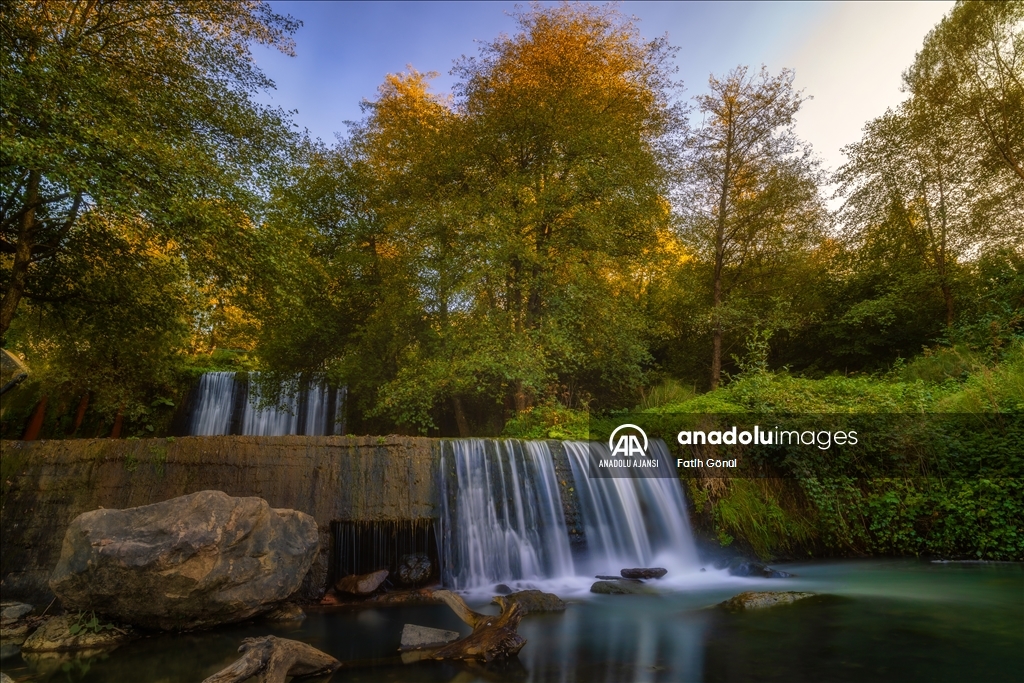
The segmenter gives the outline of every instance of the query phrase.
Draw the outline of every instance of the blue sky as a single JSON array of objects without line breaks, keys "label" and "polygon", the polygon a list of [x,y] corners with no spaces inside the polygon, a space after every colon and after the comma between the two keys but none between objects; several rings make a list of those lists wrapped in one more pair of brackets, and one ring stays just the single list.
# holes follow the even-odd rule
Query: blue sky
[{"label": "blue sky", "polygon": [[[740,64],[767,65],[773,72],[787,66],[796,70],[796,85],[812,98],[798,116],[797,131],[832,169],[842,162],[841,146],[857,140],[864,122],[901,101],[900,74],[911,62],[925,35],[952,6],[950,2],[626,2],[619,4],[621,12],[638,17],[641,34],[651,37],[667,34],[670,43],[679,47],[677,63],[688,97],[703,91],[710,73],[721,74]],[[328,142],[345,129],[344,121],[361,118],[360,101],[373,97],[385,74],[404,70],[409,64],[421,71],[438,71],[434,89],[446,93],[454,82],[448,71],[457,57],[476,54],[480,43],[515,30],[514,2],[272,2],[277,12],[288,13],[305,23],[295,36],[297,57],[290,58],[270,50],[257,49],[256,61],[277,84],[277,90],[263,99],[296,112],[295,123]]]}]

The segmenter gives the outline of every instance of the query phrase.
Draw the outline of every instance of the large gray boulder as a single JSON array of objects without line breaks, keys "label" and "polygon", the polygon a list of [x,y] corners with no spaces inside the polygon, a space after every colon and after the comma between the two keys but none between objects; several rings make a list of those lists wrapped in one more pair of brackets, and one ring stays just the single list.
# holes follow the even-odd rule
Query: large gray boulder
[{"label": "large gray boulder", "polygon": [[59,561],[49,584],[66,609],[90,610],[119,622],[153,628],[178,629],[205,627],[242,620],[267,611],[297,591],[319,548],[318,529],[313,517],[299,511],[271,508],[265,500],[255,497],[236,498],[219,491],[203,491],[155,504],[123,510],[100,509],[77,516],[66,532]]}]

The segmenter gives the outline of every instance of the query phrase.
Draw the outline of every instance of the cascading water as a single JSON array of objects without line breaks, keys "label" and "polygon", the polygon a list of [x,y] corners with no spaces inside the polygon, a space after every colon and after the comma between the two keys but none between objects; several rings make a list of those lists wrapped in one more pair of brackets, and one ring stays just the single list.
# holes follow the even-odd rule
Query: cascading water
[{"label": "cascading water", "polygon": [[531,442],[466,439],[442,441],[441,468],[443,498],[442,545],[445,584],[457,589],[524,579],[538,579],[573,574],[573,562],[550,449],[544,442]]},{"label": "cascading water", "polygon": [[262,407],[259,385],[250,381],[246,373],[224,372],[208,372],[201,376],[189,422],[189,434],[202,436],[232,434],[272,436],[301,434],[308,435],[326,435],[343,433],[343,409],[345,389],[334,389],[315,381],[300,389],[297,380],[290,386],[284,387],[277,405]]},{"label": "cascading water", "polygon": [[[675,478],[590,479],[587,474],[588,449],[602,446],[580,442],[564,442],[554,453],[549,442],[535,441],[464,439],[441,442],[441,487],[442,491],[441,548],[444,584],[455,589],[472,589],[507,583],[618,572],[620,568],[651,566],[656,561],[676,572],[696,570],[698,563],[680,484]],[[566,458],[573,482],[562,482],[578,504],[587,549],[573,556],[565,521],[566,515],[556,471],[556,457]],[[651,457],[661,458],[668,467],[668,448],[660,441],[651,441]]]},{"label": "cascading water", "polygon": [[[592,572],[606,572],[625,567],[650,567],[656,560],[682,568],[697,566],[698,559],[680,483],[676,478],[625,477],[615,478],[589,478],[588,473],[588,457],[594,449],[601,451],[604,458],[612,458],[607,445],[599,443],[563,442],[571,466],[582,518],[584,522],[589,568]],[[661,467],[670,469],[668,448],[661,440],[651,440],[649,457],[661,459]]]}]

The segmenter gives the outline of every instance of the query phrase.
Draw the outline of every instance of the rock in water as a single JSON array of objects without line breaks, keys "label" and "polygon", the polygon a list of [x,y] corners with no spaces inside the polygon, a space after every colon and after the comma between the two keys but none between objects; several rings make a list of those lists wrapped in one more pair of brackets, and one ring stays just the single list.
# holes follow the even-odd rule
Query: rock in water
[{"label": "rock in water", "polygon": [[401,649],[410,649],[440,645],[458,640],[460,636],[459,632],[409,624],[405,624],[401,636]]},{"label": "rock in water", "polygon": [[594,583],[590,590],[592,593],[612,595],[641,594],[655,594],[655,591],[638,581],[632,580],[618,580],[610,581],[602,580]]},{"label": "rock in water", "polygon": [[34,606],[25,603],[13,602],[4,602],[0,604],[0,623],[5,624],[14,622],[31,613]]},{"label": "rock in water", "polygon": [[433,565],[428,556],[423,554],[412,554],[403,556],[397,570],[397,575],[400,583],[406,586],[416,586],[424,583],[429,579],[433,571]]},{"label": "rock in water", "polygon": [[[507,601],[513,601],[517,602],[522,606],[524,615],[531,613],[554,612],[560,612],[565,611],[566,605],[557,595],[543,592],[539,590],[526,590],[512,593],[503,598]],[[500,604],[496,598],[492,602]]]},{"label": "rock in water", "polygon": [[667,569],[663,568],[633,568],[629,569],[623,569],[619,572],[623,578],[632,579],[656,579],[664,577],[667,573]]},{"label": "rock in water", "polygon": [[737,576],[748,577],[781,578],[791,578],[793,575],[787,572],[773,569],[761,563],[753,561],[740,557],[736,557],[731,560],[725,565],[731,575]]},{"label": "rock in water", "polygon": [[733,612],[774,607],[779,605],[790,604],[798,600],[815,596],[815,593],[797,592],[761,592],[749,591],[737,595],[730,599],[719,604],[718,607]]},{"label": "rock in water", "polygon": [[335,587],[338,592],[348,593],[358,595],[370,595],[379,588],[389,574],[388,570],[379,570],[368,574],[360,575],[351,575],[344,577],[335,583]]},{"label": "rock in water", "polygon": [[178,629],[205,627],[242,620],[267,611],[298,590],[319,549],[318,527],[311,516],[294,510],[272,509],[265,500],[255,497],[236,498],[219,491],[202,491],[155,504],[123,510],[102,509],[82,514],[73,521],[66,532],[60,558],[49,584],[66,609],[93,610],[117,621],[151,628]]},{"label": "rock in water", "polygon": [[275,608],[263,616],[264,620],[271,621],[285,622],[292,621],[301,621],[305,619],[306,615],[303,609],[298,605],[294,603],[286,603]]},{"label": "rock in water", "polygon": [[[65,615],[49,619],[26,640],[20,649],[25,652],[52,652],[86,650],[111,650],[130,638],[123,630],[104,627],[94,630],[83,628],[71,616]],[[72,626],[78,626],[76,633],[72,633]]]}]

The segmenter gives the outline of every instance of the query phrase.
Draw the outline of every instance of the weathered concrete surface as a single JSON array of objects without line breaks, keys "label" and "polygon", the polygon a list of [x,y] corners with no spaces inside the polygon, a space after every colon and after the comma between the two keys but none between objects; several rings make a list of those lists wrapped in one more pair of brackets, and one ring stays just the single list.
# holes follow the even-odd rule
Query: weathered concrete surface
[{"label": "weathered concrete surface", "polygon": [[134,440],[92,439],[0,442],[0,571],[3,598],[47,605],[52,596],[47,582],[59,558],[63,537],[71,521],[81,513],[103,508],[123,509],[155,503],[202,490],[220,490],[232,496],[259,496],[275,508],[288,508],[311,514],[318,524],[321,538],[320,551],[299,594],[317,600],[326,588],[330,522],[337,520],[411,520],[437,517],[439,497],[435,476],[436,440],[412,437],[221,436]]}]

